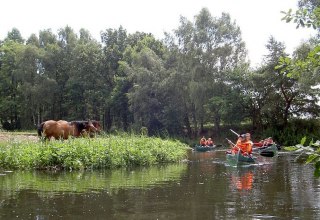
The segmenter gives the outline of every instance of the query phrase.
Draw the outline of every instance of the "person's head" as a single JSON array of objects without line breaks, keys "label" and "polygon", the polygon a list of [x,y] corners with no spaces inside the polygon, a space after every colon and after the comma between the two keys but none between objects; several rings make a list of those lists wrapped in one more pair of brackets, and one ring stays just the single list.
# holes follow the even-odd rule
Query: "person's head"
[{"label": "person's head", "polygon": [[209,141],[211,141],[211,138],[208,138]]},{"label": "person's head", "polygon": [[246,133],[245,137],[246,135],[246,140],[251,140],[251,134],[250,133]]},{"label": "person's head", "polygon": [[241,141],[245,141],[246,139],[246,135],[245,134],[241,134],[239,137],[239,138]]}]

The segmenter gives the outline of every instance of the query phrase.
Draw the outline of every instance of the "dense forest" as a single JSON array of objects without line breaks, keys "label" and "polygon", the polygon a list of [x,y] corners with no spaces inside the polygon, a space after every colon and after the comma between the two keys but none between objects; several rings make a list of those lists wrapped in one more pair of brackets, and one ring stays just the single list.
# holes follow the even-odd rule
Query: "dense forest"
[{"label": "dense forest", "polygon": [[[121,130],[140,132],[143,128],[151,135],[166,135],[193,138],[209,130],[208,136],[217,136],[227,127],[235,127],[239,129],[243,126],[256,134],[271,135],[282,142],[289,139],[294,141],[306,134],[315,138],[320,138],[319,106],[320,56],[319,35],[297,46],[292,56],[286,53],[285,43],[279,42],[271,35],[266,45],[268,53],[259,67],[251,68],[247,56],[245,43],[242,39],[240,28],[228,13],[223,13],[217,17],[211,15],[207,8],[203,8],[191,21],[181,16],[179,26],[171,33],[166,33],[164,39],[156,39],[152,34],[139,32],[129,33],[121,26],[117,29],[107,29],[101,32],[101,41],[94,39],[87,30],[81,29],[77,34],[71,27],[67,26],[54,33],[50,29],[40,30],[38,34],[33,34],[27,39],[23,39],[18,29],[13,28],[0,43],[0,127],[6,130],[35,129],[36,125],[45,120],[52,119],[76,120],[93,119],[101,121],[105,131]],[[314,28],[319,31],[320,23],[319,0],[308,1],[300,0],[298,11],[284,13],[284,19],[288,22],[296,22],[298,27]]]}]

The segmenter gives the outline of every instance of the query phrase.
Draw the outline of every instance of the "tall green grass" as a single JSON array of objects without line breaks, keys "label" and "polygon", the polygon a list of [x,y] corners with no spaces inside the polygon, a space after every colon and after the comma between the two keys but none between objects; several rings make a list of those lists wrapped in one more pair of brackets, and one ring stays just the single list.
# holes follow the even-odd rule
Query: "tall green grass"
[{"label": "tall green grass", "polygon": [[160,164],[158,163],[176,162],[186,158],[188,146],[176,140],[163,139],[152,137],[139,136],[124,134],[115,136],[113,135],[103,137],[93,138],[83,138],[71,139],[63,141],[56,140],[48,141],[31,142],[25,141],[11,141],[4,143],[0,143],[0,168],[9,169],[78,169],[91,169],[108,168]]}]

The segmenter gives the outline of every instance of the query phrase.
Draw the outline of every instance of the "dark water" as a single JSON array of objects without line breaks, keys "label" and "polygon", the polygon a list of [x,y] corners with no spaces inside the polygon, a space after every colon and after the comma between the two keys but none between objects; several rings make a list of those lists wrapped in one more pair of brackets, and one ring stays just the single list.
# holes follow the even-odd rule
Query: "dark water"
[{"label": "dark water", "polygon": [[64,172],[17,172],[0,171],[0,219],[320,219],[320,179],[313,178],[313,166],[294,162],[295,156],[288,154],[281,154],[276,158],[259,158],[258,165],[234,168],[226,165],[224,151],[202,153],[190,152],[189,161],[179,164],[122,170],[104,171]]}]

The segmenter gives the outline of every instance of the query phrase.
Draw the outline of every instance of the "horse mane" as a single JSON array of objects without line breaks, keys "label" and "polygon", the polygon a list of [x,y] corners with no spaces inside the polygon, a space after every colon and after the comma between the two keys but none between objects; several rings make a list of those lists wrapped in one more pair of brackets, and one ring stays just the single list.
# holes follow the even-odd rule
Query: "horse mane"
[{"label": "horse mane", "polygon": [[99,121],[95,120],[91,120],[91,121],[94,126],[98,125],[101,126]]},{"label": "horse mane", "polygon": [[100,131],[101,129],[101,125],[99,121],[95,120],[79,120],[77,121],[71,121],[70,123],[71,125],[76,127],[77,131],[77,132],[81,133],[84,129],[87,130],[91,128],[89,128],[89,124],[90,124],[98,130],[96,131]]},{"label": "horse mane", "polygon": [[78,132],[80,133],[82,130],[86,128],[86,124],[85,126],[86,121],[71,121],[70,124],[75,126],[76,127]]}]

